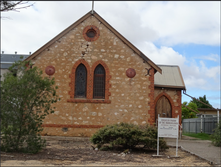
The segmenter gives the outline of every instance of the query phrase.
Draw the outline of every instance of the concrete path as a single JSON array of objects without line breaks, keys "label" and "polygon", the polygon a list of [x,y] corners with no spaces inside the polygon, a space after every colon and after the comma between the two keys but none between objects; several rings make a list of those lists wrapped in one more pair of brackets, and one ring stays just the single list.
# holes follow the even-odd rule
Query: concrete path
[{"label": "concrete path", "polygon": [[[212,142],[208,140],[197,140],[199,139],[183,136],[181,140],[179,138],[178,143],[178,145],[181,146],[185,150],[194,154],[202,158],[207,160],[208,161],[212,164],[216,164],[221,165],[221,147],[214,147],[216,146],[212,145]],[[176,139],[170,138],[166,138],[167,144],[169,145],[176,146]],[[179,156],[179,151],[178,154]]]}]

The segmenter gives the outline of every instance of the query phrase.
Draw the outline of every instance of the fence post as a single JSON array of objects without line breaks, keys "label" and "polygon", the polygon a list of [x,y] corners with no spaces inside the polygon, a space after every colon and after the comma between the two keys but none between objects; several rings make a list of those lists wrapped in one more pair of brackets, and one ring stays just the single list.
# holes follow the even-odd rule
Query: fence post
[{"label": "fence post", "polygon": [[217,110],[217,126],[219,123],[219,110]]},{"label": "fence post", "polygon": [[[213,128],[212,129],[216,128],[215,127],[215,119],[212,119],[212,126]],[[211,133],[212,133],[212,132],[211,131]]]},{"label": "fence post", "polygon": [[189,134],[190,132],[190,119],[189,121]]},{"label": "fence post", "polygon": [[197,133],[197,119],[195,119],[195,126],[196,124],[195,129],[195,133]]},{"label": "fence post", "polygon": [[202,114],[201,116],[201,134],[202,132]]}]

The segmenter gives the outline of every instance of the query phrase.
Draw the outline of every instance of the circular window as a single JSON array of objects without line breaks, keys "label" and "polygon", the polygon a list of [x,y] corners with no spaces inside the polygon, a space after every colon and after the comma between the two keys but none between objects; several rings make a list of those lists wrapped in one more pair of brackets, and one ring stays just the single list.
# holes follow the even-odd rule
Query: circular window
[{"label": "circular window", "polygon": [[91,29],[86,32],[87,37],[92,38],[94,38],[96,34],[96,31],[93,29]]},{"label": "circular window", "polygon": [[99,30],[96,26],[91,25],[86,27],[85,27],[83,31],[83,35],[86,40],[89,41],[93,41],[97,40],[100,35],[100,31]]}]

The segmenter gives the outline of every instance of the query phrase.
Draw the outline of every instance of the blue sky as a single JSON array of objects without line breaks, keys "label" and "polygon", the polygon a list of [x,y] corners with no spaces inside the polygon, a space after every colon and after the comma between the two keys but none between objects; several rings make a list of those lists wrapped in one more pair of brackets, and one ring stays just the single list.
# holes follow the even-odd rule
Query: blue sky
[{"label": "blue sky", "polygon": [[[187,90],[186,93],[192,96],[197,97],[205,95],[212,105],[216,108],[221,108],[220,77],[220,2],[218,1],[132,1],[94,1],[94,10],[119,32],[132,43],[156,64],[175,65],[179,65],[182,73]],[[27,54],[30,52],[34,52],[58,34],[92,9],[92,1],[36,1],[33,7],[20,10],[20,12],[5,12],[1,13],[2,17],[8,17],[1,19],[1,51],[10,54],[16,52],[23,54]],[[191,99],[183,94],[182,101],[190,102]]]},{"label": "blue sky", "polygon": [[[199,66],[202,64],[199,62],[203,62],[207,68],[211,68],[219,66],[219,71],[220,69],[220,46],[201,45],[199,44],[187,44],[183,45],[177,45],[173,46],[173,49],[183,55],[191,61],[196,63],[197,66]],[[220,88],[212,89],[214,88],[203,89],[196,89],[197,87],[197,83],[195,86],[187,87],[188,88],[186,93],[189,94],[194,97],[198,97],[201,96],[206,95],[207,98],[214,107],[217,106],[219,109],[220,101]],[[218,84],[214,80],[210,81],[215,83],[209,83],[211,84],[207,86],[220,86],[220,76],[216,75]],[[183,95],[183,100],[188,102],[192,99],[187,96]],[[191,63],[186,63],[187,65]]]}]

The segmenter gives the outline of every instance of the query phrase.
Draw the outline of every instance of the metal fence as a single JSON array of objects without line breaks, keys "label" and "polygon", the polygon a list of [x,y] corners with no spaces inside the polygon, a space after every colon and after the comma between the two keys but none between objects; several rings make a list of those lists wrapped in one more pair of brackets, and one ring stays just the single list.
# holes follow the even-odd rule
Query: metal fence
[{"label": "metal fence", "polygon": [[[200,132],[210,134],[214,133],[213,129],[214,130],[216,128],[217,124],[217,117],[210,117],[208,118],[199,118],[183,119],[182,122],[182,130],[183,132],[192,133],[202,133]],[[220,122],[221,120],[221,115],[219,118]]]}]

